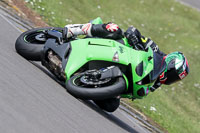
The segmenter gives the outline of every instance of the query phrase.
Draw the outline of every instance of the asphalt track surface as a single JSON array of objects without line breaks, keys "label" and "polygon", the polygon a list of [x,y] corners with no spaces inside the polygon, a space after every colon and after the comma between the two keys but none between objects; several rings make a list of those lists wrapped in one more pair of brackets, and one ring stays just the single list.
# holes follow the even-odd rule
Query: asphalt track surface
[{"label": "asphalt track surface", "polygon": [[200,0],[178,0],[180,1],[184,4],[185,4],[194,8],[195,8],[200,11]]},{"label": "asphalt track surface", "polygon": [[90,101],[82,101],[75,98],[66,92],[65,88],[55,81],[39,63],[33,63],[26,60],[15,52],[15,43],[16,39],[21,33],[21,31],[24,27],[12,20],[13,18],[0,9],[0,132],[3,133],[62,133],[75,132],[94,133],[99,132],[103,133],[114,132],[131,132],[135,133],[137,132],[146,133],[150,131],[142,126],[142,123],[132,117],[122,110],[119,109],[113,113],[108,113],[103,111],[97,107]]}]

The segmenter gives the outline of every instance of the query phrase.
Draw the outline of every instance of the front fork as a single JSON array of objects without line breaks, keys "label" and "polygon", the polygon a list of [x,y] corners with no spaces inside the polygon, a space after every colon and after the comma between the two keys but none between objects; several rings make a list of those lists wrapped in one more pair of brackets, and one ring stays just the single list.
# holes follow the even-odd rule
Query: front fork
[{"label": "front fork", "polygon": [[[120,97],[123,98],[135,99],[132,94],[133,93],[128,93],[126,94],[121,94]],[[126,83],[126,93],[128,91],[129,83],[127,78],[123,73],[123,77]]]},{"label": "front fork", "polygon": [[[112,67],[108,67],[105,71],[104,69],[105,72],[102,73],[101,78],[102,79],[110,77],[114,78],[115,77],[119,77],[119,76],[123,77],[126,83],[126,91],[124,92],[127,92],[128,91],[129,83],[128,79],[125,74],[123,74],[119,68],[115,66],[110,66]],[[125,94],[127,93],[123,94],[121,94],[120,97],[122,98],[126,98],[133,99],[133,95],[130,93]]]},{"label": "front fork", "polygon": [[126,91],[128,91],[129,83],[127,78],[123,73],[123,77],[126,83]]}]

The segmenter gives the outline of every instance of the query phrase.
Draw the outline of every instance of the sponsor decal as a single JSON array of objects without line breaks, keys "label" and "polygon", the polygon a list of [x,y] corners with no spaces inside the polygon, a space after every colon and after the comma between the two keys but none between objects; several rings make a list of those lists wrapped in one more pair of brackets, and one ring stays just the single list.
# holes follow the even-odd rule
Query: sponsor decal
[{"label": "sponsor decal", "polygon": [[106,29],[110,32],[114,32],[118,30],[119,28],[117,24],[111,23],[106,25]]},{"label": "sponsor decal", "polygon": [[120,46],[119,45],[119,49],[120,53],[124,53],[124,48]]},{"label": "sponsor decal", "polygon": [[164,84],[167,79],[168,78],[163,75],[166,73],[163,72],[160,76],[160,83],[163,84]]},{"label": "sponsor decal", "polygon": [[179,75],[180,79],[182,79],[186,77],[187,75],[186,69],[185,71],[184,71],[180,74]]},{"label": "sponsor decal", "polygon": [[160,75],[160,79],[164,78],[164,72]]}]

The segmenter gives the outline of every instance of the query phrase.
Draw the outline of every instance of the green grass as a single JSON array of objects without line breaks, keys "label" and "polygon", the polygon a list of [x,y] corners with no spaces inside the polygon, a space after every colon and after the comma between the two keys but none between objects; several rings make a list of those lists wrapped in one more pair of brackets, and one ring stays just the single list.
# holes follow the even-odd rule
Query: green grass
[{"label": "green grass", "polygon": [[[200,83],[199,79],[200,69],[199,71],[200,65],[200,12],[185,6],[173,0],[47,0],[29,0],[28,5],[37,11],[47,23],[53,26],[60,26],[62,27],[67,24],[76,23],[86,23],[90,20],[100,16],[106,23],[111,21],[116,23],[123,29],[127,29],[129,25],[133,25],[139,29],[144,36],[150,37],[159,45],[160,49],[166,53],[174,51],[180,51],[184,53],[188,59],[190,67],[190,73],[188,77],[181,82],[168,86],[163,86],[159,89],[142,100],[135,100],[134,102],[128,101],[131,105],[140,110],[171,133],[195,133],[200,132],[200,114],[199,116],[200,108]],[[150,111],[151,106],[156,108],[156,111]]]}]

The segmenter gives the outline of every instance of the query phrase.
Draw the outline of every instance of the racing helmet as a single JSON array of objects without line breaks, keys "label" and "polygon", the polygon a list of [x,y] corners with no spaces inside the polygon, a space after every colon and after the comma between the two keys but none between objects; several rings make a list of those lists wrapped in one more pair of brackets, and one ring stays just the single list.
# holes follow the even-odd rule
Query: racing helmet
[{"label": "racing helmet", "polygon": [[171,53],[164,57],[165,61],[167,65],[166,64],[166,69],[164,71],[160,76],[160,81],[162,84],[166,84],[169,85],[184,78],[188,75],[189,71],[189,67],[188,62],[186,58],[183,54],[184,53],[178,52],[175,52]]}]

